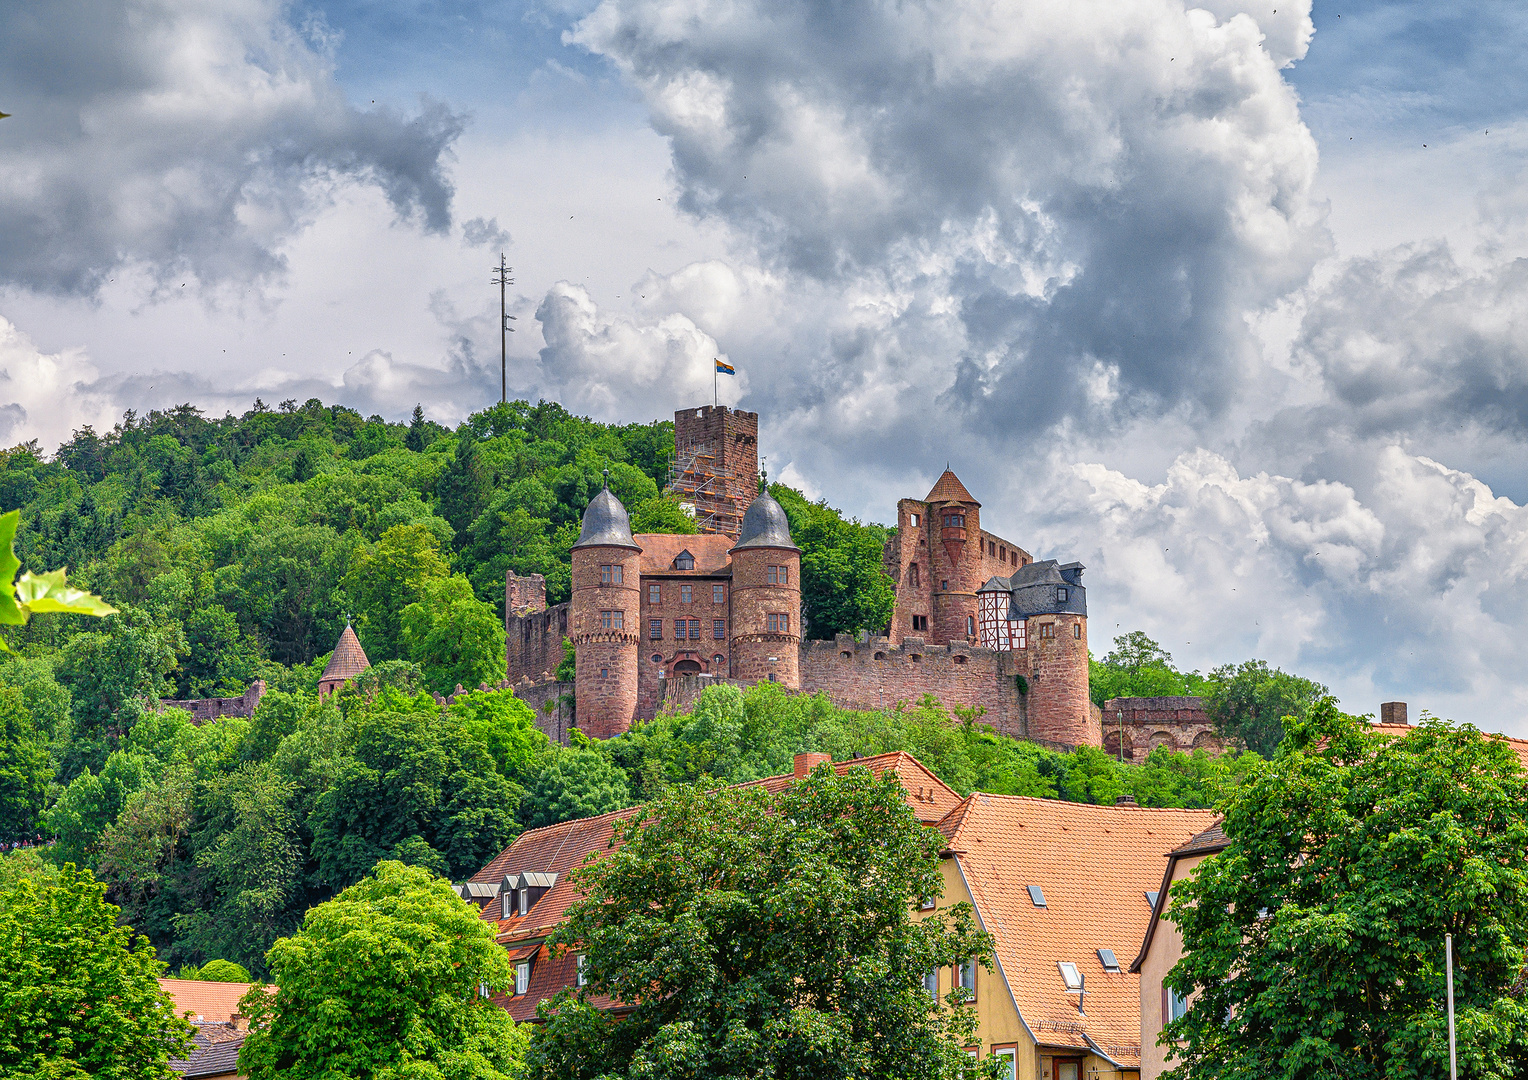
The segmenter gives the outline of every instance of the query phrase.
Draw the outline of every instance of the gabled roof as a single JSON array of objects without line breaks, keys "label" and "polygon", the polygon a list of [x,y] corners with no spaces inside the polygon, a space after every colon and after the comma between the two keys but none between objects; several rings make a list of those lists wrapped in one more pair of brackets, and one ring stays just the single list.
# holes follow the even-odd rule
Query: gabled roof
[{"label": "gabled roof", "polygon": [[1221,820],[1217,819],[1211,826],[1196,834],[1185,842],[1167,853],[1167,860],[1137,956],[1128,968],[1131,973],[1138,974],[1148,952],[1169,901],[1169,893],[1177,862],[1184,857],[1208,856],[1220,852],[1231,844],[1223,829]]},{"label": "gabled roof", "polygon": [[975,500],[951,470],[947,468],[938,479],[926,498],[927,503],[960,502],[980,507],[980,503]]},{"label": "gabled roof", "polygon": [[[680,534],[637,534],[634,539],[642,552],[639,562],[640,573],[647,575],[686,574],[705,576],[730,571],[730,550],[733,543],[729,536],[721,534],[684,535]],[[674,559],[684,550],[689,550],[695,561],[694,571],[676,571],[673,566]]]},{"label": "gabled roof", "polygon": [[226,1024],[203,1023],[198,1025],[193,1040],[197,1048],[188,1058],[181,1060],[172,1059],[167,1062],[170,1068],[188,1080],[198,1080],[198,1078],[233,1077],[238,1074],[237,1059],[247,1032],[237,1030]]},{"label": "gabled roof", "polygon": [[[251,984],[243,983],[159,978],[159,985],[174,1000],[176,1016],[188,1015],[209,1022],[227,1022],[239,1011],[238,1002],[250,988]],[[269,991],[274,992],[276,987],[270,987]]]},{"label": "gabled roof", "polygon": [[371,667],[369,661],[351,626],[347,625],[343,631],[320,680],[348,680]]},{"label": "gabled roof", "polygon": [[[940,824],[985,928],[995,936],[997,961],[1019,1011],[1040,1045],[1099,1051],[1126,1068],[1140,1066],[1139,975],[1105,972],[1096,950],[1108,948],[1119,958],[1140,940],[1150,915],[1143,895],[1158,884],[1160,852],[1192,837],[1214,822],[1213,811],[1077,804],[1056,800],[980,794],[971,795]],[[1056,964],[1073,962],[1085,976],[1084,1014],[1078,1014],[1077,994],[1067,994]],[[1042,888],[1047,907],[1036,908],[1027,889],[1033,884]]]}]

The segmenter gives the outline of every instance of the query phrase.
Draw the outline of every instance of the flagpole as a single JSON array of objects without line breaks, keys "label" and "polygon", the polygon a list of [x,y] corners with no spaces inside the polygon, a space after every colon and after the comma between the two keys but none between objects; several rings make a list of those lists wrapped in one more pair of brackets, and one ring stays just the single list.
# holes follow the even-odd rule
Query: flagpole
[{"label": "flagpole", "polygon": [[714,407],[719,407],[718,371],[717,366],[717,358],[713,358],[713,399]]}]

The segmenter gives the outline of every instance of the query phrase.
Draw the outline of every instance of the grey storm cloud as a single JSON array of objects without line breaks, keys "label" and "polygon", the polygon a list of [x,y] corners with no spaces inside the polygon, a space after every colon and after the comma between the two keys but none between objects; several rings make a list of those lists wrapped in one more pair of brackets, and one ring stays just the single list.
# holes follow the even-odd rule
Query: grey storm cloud
[{"label": "grey storm cloud", "polygon": [[110,272],[124,266],[140,267],[161,284],[187,274],[206,284],[259,281],[283,270],[282,244],[321,209],[334,185],[348,181],[377,185],[399,218],[438,233],[450,229],[452,186],[443,169],[464,119],[439,102],[425,101],[414,115],[350,106],[334,82],[325,49],[332,41],[311,19],[306,39],[284,19],[289,5],[273,0],[230,0],[211,5],[184,0],[54,0],[15,6],[0,37],[0,101],[11,115],[0,131],[0,283],[42,293],[92,295]]},{"label": "grey storm cloud", "polygon": [[[1170,0],[983,5],[937,0],[892,5],[873,2],[606,0],[573,31],[570,39],[611,60],[644,96],[655,128],[669,139],[682,208],[726,223],[794,298],[823,289],[845,301],[825,324],[782,310],[800,334],[738,359],[811,372],[809,380],[772,380],[768,404],[846,429],[883,429],[888,419],[939,413],[1001,443],[1021,446],[1062,424],[1096,431],[1167,409],[1216,416],[1234,401],[1256,345],[1246,320],[1301,284],[1331,243],[1310,193],[1317,151],[1279,67],[1302,55],[1309,36],[1308,5],[1295,4],[1271,30],[1228,4],[1215,14]],[[868,379],[897,392],[878,395],[862,426],[845,409]]]}]

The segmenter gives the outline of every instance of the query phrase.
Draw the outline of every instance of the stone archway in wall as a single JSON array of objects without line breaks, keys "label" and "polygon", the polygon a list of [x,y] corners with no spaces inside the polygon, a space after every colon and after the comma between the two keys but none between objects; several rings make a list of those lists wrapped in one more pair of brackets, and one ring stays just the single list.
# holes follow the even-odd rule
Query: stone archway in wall
[{"label": "stone archway in wall", "polygon": [[692,659],[682,659],[674,663],[671,670],[674,676],[698,675],[704,671],[700,663]]}]

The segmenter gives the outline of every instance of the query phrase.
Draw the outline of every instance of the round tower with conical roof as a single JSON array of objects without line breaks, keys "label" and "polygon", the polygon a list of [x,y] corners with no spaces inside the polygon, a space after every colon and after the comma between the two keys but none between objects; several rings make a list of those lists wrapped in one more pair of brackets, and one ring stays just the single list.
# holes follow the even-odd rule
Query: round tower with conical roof
[{"label": "round tower with conical roof", "polygon": [[349,621],[343,631],[320,679],[318,685],[320,698],[327,696],[370,667],[369,661]]},{"label": "round tower with conical roof", "polygon": [[578,728],[590,737],[609,738],[630,729],[638,702],[638,635],[641,549],[633,539],[627,510],[606,486],[592,499],[583,516],[580,535],[571,552],[572,592],[570,614],[570,636],[575,648],[575,706]]},{"label": "round tower with conical roof", "polygon": [[800,689],[799,652],[801,639],[800,550],[793,544],[785,511],[767,492],[761,492],[748,507],[743,517],[738,541],[731,550],[732,572],[732,626],[730,668],[732,677],[743,682],[775,681],[790,689]]},{"label": "round tower with conical roof", "polygon": [[981,504],[975,500],[951,470],[947,468],[926,497],[930,519],[926,533],[929,539],[929,576],[932,622],[928,639],[933,643],[977,642],[979,610],[976,591],[983,584],[980,519]]}]

